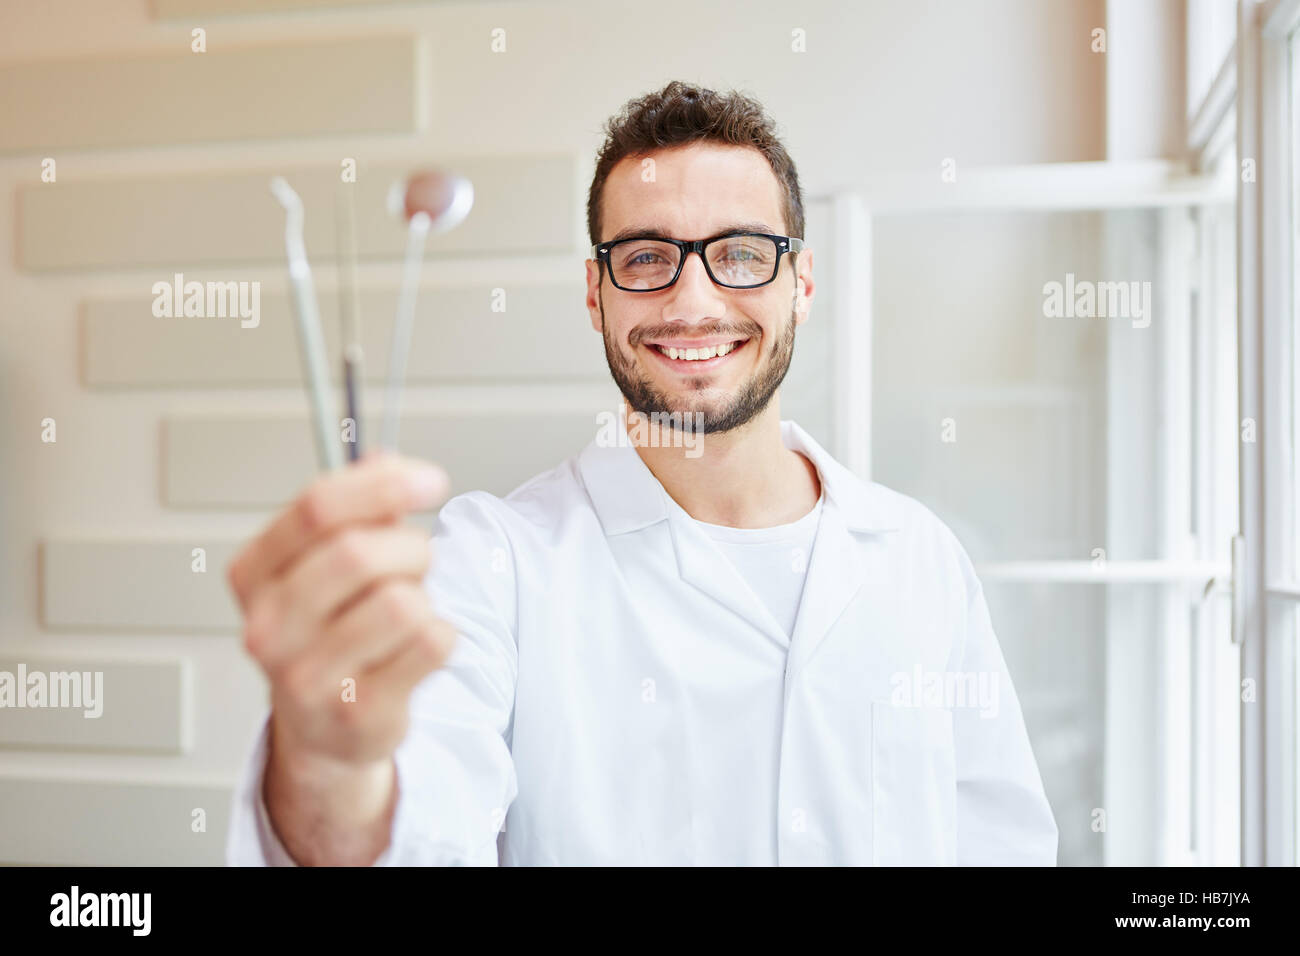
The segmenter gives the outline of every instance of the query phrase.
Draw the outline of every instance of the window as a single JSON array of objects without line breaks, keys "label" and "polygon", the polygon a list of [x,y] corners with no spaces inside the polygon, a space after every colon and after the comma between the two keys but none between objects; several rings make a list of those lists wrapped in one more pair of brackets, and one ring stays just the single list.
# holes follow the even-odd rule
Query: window
[{"label": "window", "polygon": [[[859,424],[837,432],[869,442],[870,477],[922,500],[953,528],[977,564],[1061,833],[1058,861],[1064,865],[1230,863],[1237,861],[1237,673],[1226,587],[1237,514],[1234,235],[1231,184],[1211,175],[1189,179],[1180,170],[1142,164],[1072,164],[1054,169],[967,171],[968,192],[951,188],[937,200],[925,183],[859,198],[869,214],[856,252],[837,242],[828,285],[839,291],[843,272],[874,278],[855,323],[836,299],[834,327],[868,335],[835,335],[835,352],[857,351],[858,367],[871,368],[863,401],[838,381],[829,383],[830,413]],[[810,235],[844,235],[834,212],[853,208],[842,200],[821,202]],[[1093,305],[1080,311],[1077,292],[1092,283]],[[831,444],[847,461],[853,450]]]},{"label": "window", "polygon": [[[1294,865],[1300,857],[1300,565],[1300,296],[1300,0],[1187,0],[1187,163],[1112,162],[965,171],[960,184],[894,180],[857,193],[818,197],[809,216],[810,236],[834,237],[833,254],[817,258],[831,324],[816,333],[817,367],[791,377],[829,449],[857,471],[923,500],[952,527],[976,561],[1061,831],[1061,864]],[[1050,282],[1151,282],[1152,312],[1060,317],[1046,302]],[[1099,808],[1108,814],[1105,833],[1089,825]]]}]

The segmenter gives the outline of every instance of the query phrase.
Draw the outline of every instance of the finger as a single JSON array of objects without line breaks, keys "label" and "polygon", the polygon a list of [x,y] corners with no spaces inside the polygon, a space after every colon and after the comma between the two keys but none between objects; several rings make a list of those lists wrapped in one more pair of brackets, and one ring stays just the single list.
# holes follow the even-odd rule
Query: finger
[{"label": "finger", "polygon": [[248,613],[249,649],[270,673],[293,657],[326,629],[327,621],[379,580],[392,577],[423,579],[432,563],[432,542],[424,529],[398,524],[356,526],[345,529],[320,544],[260,591]]},{"label": "finger", "polygon": [[458,634],[453,625],[437,616],[431,611],[428,618],[393,655],[364,673],[362,679],[372,694],[392,695],[392,699],[407,700],[413,690],[426,676],[445,665],[454,647]]},{"label": "finger", "polygon": [[450,485],[445,472],[434,464],[388,454],[376,454],[319,478],[233,560],[228,571],[228,579],[242,609],[246,611],[254,593],[309,547],[348,524],[383,521],[413,510],[432,507],[445,499]]},{"label": "finger", "polygon": [[327,626],[320,640],[312,645],[312,654],[318,654],[323,667],[342,676],[354,676],[383,662],[398,651],[418,630],[426,625],[432,613],[430,601],[421,580],[390,578],[376,584],[334,618]]}]

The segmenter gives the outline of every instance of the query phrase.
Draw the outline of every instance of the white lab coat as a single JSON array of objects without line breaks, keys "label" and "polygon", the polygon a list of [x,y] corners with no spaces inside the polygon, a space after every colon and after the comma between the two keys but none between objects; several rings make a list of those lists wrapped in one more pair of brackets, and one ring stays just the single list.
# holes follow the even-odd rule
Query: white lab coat
[{"label": "white lab coat", "polygon": [[[429,586],[437,612],[457,626],[460,638],[446,666],[421,683],[412,698],[411,727],[397,754],[400,794],[390,846],[378,862],[402,864],[921,864],[1054,865],[1058,838],[1016,698],[970,561],[949,529],[917,501],[852,475],[792,422],[785,421],[782,440],[807,455],[818,469],[826,496],[793,637],[788,637],[706,535],[668,495],[632,447],[601,447],[596,443],[502,499],[478,490],[453,497],[439,512]],[[227,858],[233,864],[288,863],[259,800],[266,728],[264,724],[235,795]],[[954,696],[957,677],[997,690],[997,699]],[[946,674],[953,692],[936,698]]]}]

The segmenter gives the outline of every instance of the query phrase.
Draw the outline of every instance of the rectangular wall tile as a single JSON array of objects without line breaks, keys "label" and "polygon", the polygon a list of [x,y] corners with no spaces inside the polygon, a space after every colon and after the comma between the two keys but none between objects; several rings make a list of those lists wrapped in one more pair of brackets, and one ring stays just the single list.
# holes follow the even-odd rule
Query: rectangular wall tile
[{"label": "rectangular wall tile", "polygon": [[152,0],[151,5],[155,18],[162,19],[273,13],[306,10],[322,10],[342,7],[391,5],[395,0]]},{"label": "rectangular wall tile", "polygon": [[[391,182],[404,180],[414,167],[390,164],[367,165],[359,160],[356,184],[341,186],[339,167],[288,168],[224,174],[129,177],[32,185],[18,189],[18,259],[25,270],[158,268],[147,282],[171,281],[174,270],[198,270],[213,266],[272,265],[285,263],[285,214],[268,187],[273,176],[282,174],[301,196],[305,207],[305,243],[312,263],[333,261],[336,251],[335,213],[339,188],[355,188],[358,253],[362,259],[400,260],[406,241],[406,228],[386,213],[386,196]],[[468,176],[475,188],[475,203],[467,219],[452,231],[428,239],[427,256],[572,253],[580,202],[575,159],[572,155],[531,155],[512,157],[478,157],[429,162]],[[243,280],[237,269],[202,279]]]},{"label": "rectangular wall tile", "polygon": [[[236,542],[197,535],[190,538],[170,540],[118,540],[59,539],[43,542],[43,623],[50,628],[179,632],[192,631],[237,631],[240,621],[225,578],[226,567],[237,548]],[[194,554],[196,548],[204,549],[201,557]]]},{"label": "rectangular wall tile", "polygon": [[[0,837],[0,865],[133,866],[222,866],[232,791],[226,787],[88,780],[0,778]],[[195,809],[203,810],[203,832],[194,832]]]},{"label": "rectangular wall tile", "polygon": [[170,54],[27,61],[0,66],[0,153],[39,151],[50,156],[60,149],[164,145],[298,136],[413,132],[418,122],[419,41],[414,36],[356,38],[323,42],[228,47],[217,37],[210,38],[207,53],[191,53],[187,40],[182,51]]},{"label": "rectangular wall tile", "polygon": [[[427,286],[420,291],[406,378],[410,383],[606,380],[608,376],[601,336],[592,330],[583,302],[585,288],[576,278],[574,283]],[[296,327],[288,294],[281,283],[261,285],[257,319],[240,320],[231,309],[226,316],[155,318],[149,292],[129,298],[97,299],[85,302],[82,321],[83,366],[86,384],[93,386],[297,386],[302,382]],[[360,296],[366,376],[371,382],[381,382],[386,373],[397,292],[395,288],[365,289]],[[318,293],[323,328],[330,353],[330,368],[337,376],[340,369],[338,295],[322,287]],[[494,287],[503,290],[505,311],[494,311]],[[206,281],[198,274],[185,274],[186,281]]]},{"label": "rectangular wall tile", "polygon": [[[177,754],[191,747],[192,674],[188,660],[154,661],[103,660],[94,658],[17,656],[8,652],[0,657],[0,672],[7,672],[21,693],[19,664],[25,665],[26,674],[66,672],[91,672],[92,678],[84,693],[96,695],[99,717],[88,717],[83,697],[81,707],[0,707],[0,747],[110,751],[158,751]],[[96,690],[93,674],[100,672],[103,681]]]},{"label": "rectangular wall tile", "polygon": [[[312,432],[306,418],[216,418],[176,417],[165,420],[163,457],[166,504],[178,507],[274,507],[290,500],[317,474]],[[592,440],[598,430],[595,414],[567,412],[553,414],[412,415],[403,417],[400,445],[404,453],[437,461],[451,476],[454,494],[478,488],[503,496],[534,475],[558,465]],[[375,436],[375,425],[366,420],[362,435]]]}]

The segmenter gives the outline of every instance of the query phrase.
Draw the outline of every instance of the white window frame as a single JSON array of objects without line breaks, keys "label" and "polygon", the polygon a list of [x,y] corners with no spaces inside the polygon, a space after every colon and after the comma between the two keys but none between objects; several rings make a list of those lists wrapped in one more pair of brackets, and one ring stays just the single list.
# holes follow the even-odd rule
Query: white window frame
[{"label": "white window frame", "polygon": [[[1236,863],[1238,842],[1237,793],[1230,786],[1225,797],[1223,779],[1236,779],[1236,734],[1225,742],[1208,700],[1235,700],[1234,687],[1208,681],[1210,663],[1229,653],[1228,616],[1208,595],[1231,595],[1230,530],[1219,543],[1200,540],[1192,551],[1179,530],[1191,511],[1183,475],[1176,465],[1163,469],[1174,490],[1161,496],[1170,511],[1168,540],[1159,542],[1162,559],[1142,561],[1046,560],[980,563],[976,569],[985,582],[1146,583],[1161,585],[1162,616],[1170,633],[1158,648],[1126,648],[1130,635],[1109,643],[1108,657],[1136,654],[1145,673],[1152,665],[1171,676],[1152,704],[1117,690],[1118,703],[1106,707],[1107,740],[1119,739],[1138,721],[1154,724],[1161,761],[1137,792],[1106,792],[1105,803],[1121,818],[1148,813],[1158,828],[1141,847],[1126,846],[1122,834],[1105,841],[1106,863],[1159,862],[1174,865]],[[833,232],[852,269],[832,269],[835,355],[836,452],[860,476],[871,479],[871,248],[873,223],[881,217],[952,210],[1149,210],[1160,215],[1162,270],[1177,269],[1185,280],[1195,268],[1191,259],[1196,227],[1189,212],[1211,210],[1231,217],[1236,183],[1231,168],[1197,173],[1187,163],[1157,160],[1058,164],[961,170],[956,182],[941,182],[938,176],[900,175],[874,178],[856,191],[835,194]],[[1189,337],[1180,333],[1164,345],[1159,403],[1170,414],[1186,414],[1192,349]],[[1186,462],[1189,449],[1181,438],[1161,449],[1164,462]],[[1188,646],[1195,642],[1201,664],[1193,683]],[[1202,340],[1196,353],[1203,357],[1212,352]],[[1211,636],[1212,619],[1223,622]]]},{"label": "white window frame", "polygon": [[1242,703],[1242,852],[1245,865],[1295,865],[1297,828],[1296,617],[1300,610],[1300,585],[1296,570],[1293,390],[1295,377],[1293,277],[1294,273],[1292,181],[1297,154],[1291,139],[1289,45],[1300,24],[1300,0],[1241,0],[1238,10],[1237,75],[1237,123],[1238,165],[1253,160],[1257,182],[1239,184],[1238,220],[1239,336],[1241,379],[1241,416],[1257,422],[1257,442],[1241,442],[1241,521],[1243,560],[1236,586],[1244,606],[1241,619],[1242,677],[1255,680],[1257,700]]},{"label": "white window frame", "polygon": [[[1293,277],[1295,272],[1293,182],[1300,145],[1290,141],[1289,39],[1300,26],[1300,0],[1238,0],[1237,39],[1199,103],[1188,103],[1188,160],[1060,164],[963,171],[958,182],[939,185],[936,177],[888,177],[836,195],[836,235],[855,263],[869,263],[874,216],[970,208],[1048,210],[1236,206],[1238,420],[1255,419],[1256,442],[1238,441],[1239,533],[1233,543],[1231,563],[1206,559],[1204,549],[1188,559],[1132,562],[1043,561],[986,563],[978,569],[985,579],[1002,581],[1141,582],[1196,586],[1232,594],[1231,635],[1240,648],[1240,677],[1254,682],[1255,699],[1240,702],[1240,862],[1245,865],[1296,865],[1300,778],[1297,756],[1297,616],[1300,612],[1300,573],[1297,569],[1294,390],[1297,371]],[[863,478],[871,478],[871,311],[869,274],[839,271],[834,322],[836,348],[837,452]],[[1180,807],[1162,839],[1162,858],[1168,862],[1220,862],[1221,853],[1181,853],[1167,838],[1189,822],[1203,847],[1224,847],[1215,831],[1218,789],[1207,801],[1202,791],[1191,820]],[[1193,693],[1193,733],[1222,733],[1218,697],[1198,678]],[[1161,768],[1166,780],[1191,769],[1177,756]],[[1232,768],[1200,766],[1195,776],[1201,783]],[[1243,182],[1242,160],[1254,160],[1255,183]],[[1184,704],[1181,698],[1167,703],[1167,717]]]}]

